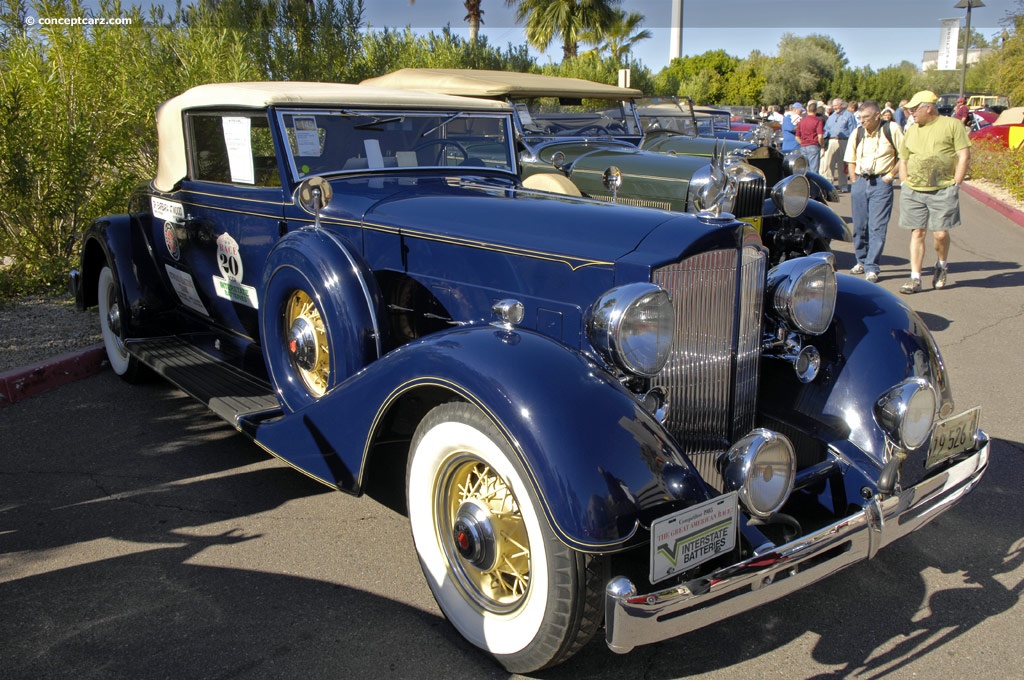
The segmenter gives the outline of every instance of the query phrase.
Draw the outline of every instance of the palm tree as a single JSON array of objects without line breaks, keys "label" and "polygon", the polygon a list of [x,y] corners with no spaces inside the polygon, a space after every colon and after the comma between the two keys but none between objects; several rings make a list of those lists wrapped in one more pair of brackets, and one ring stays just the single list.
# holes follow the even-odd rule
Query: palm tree
[{"label": "palm tree", "polygon": [[556,36],[560,36],[563,44],[563,55],[566,60],[577,56],[580,37],[585,31],[601,29],[609,25],[613,18],[613,10],[620,0],[505,0],[507,5],[516,8],[516,21],[525,21],[527,41],[538,50],[545,51]]},{"label": "palm tree", "polygon": [[481,16],[485,13],[481,9],[481,0],[465,0],[464,5],[467,11],[467,15],[463,19],[469,23],[470,29],[470,43],[477,43],[480,26],[484,23]]},{"label": "palm tree", "polygon": [[633,11],[627,15],[623,10],[615,8],[612,21],[605,29],[588,30],[580,34],[581,42],[594,45],[597,53],[602,56],[606,54],[611,57],[620,65],[626,64],[633,48],[639,41],[653,37],[648,29],[638,30],[646,17]]}]

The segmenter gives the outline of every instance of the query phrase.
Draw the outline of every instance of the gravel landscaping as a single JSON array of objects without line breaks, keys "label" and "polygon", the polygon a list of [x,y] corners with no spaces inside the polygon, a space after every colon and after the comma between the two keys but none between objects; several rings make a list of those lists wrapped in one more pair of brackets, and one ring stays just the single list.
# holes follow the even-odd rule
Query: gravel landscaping
[{"label": "gravel landscaping", "polygon": [[0,301],[0,374],[13,369],[30,366],[68,352],[86,348],[102,342],[96,307],[80,313],[76,308],[73,299],[69,294],[61,297],[31,296],[12,301]]}]

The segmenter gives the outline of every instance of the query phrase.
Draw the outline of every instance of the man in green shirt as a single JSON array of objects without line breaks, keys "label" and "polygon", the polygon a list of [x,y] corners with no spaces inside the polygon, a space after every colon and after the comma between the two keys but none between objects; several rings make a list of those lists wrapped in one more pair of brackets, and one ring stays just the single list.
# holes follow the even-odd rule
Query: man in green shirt
[{"label": "man in green shirt", "polygon": [[935,289],[945,288],[948,269],[947,259],[950,245],[949,231],[960,224],[959,191],[968,167],[971,144],[964,125],[958,120],[940,115],[935,105],[938,99],[933,91],[917,92],[906,106],[914,116],[914,124],[907,128],[899,153],[899,175],[902,179],[900,201],[900,227],[912,230],[910,248],[911,280],[900,288],[900,293],[911,294],[921,290],[921,273],[924,257],[926,232],[932,231],[937,259],[932,282]]}]

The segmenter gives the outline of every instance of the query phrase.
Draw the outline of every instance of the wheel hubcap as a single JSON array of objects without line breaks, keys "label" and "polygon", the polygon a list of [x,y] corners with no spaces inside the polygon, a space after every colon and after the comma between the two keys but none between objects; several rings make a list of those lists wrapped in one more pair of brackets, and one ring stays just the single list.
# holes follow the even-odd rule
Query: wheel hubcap
[{"label": "wheel hubcap", "polygon": [[108,304],[107,317],[107,325],[112,334],[117,338],[120,339],[121,333],[121,323],[119,307],[118,303],[115,301],[110,301]]},{"label": "wheel hubcap", "polygon": [[469,600],[484,610],[500,613],[512,611],[522,603],[528,593],[531,566],[529,540],[518,503],[504,480],[488,465],[476,459],[468,460],[464,457],[449,467],[439,499],[441,504],[437,517],[442,526],[437,526],[437,532],[452,567],[456,581]]},{"label": "wheel hubcap", "polygon": [[330,373],[330,359],[326,329],[318,308],[310,296],[298,290],[292,293],[286,306],[285,321],[288,330],[286,336],[286,351],[297,373],[307,390],[315,397],[320,397],[326,392]]}]

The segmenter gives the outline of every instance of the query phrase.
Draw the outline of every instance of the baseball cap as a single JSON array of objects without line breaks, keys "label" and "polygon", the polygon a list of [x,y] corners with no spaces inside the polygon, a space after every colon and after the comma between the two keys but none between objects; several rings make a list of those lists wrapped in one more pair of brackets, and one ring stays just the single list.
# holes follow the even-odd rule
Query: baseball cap
[{"label": "baseball cap", "polygon": [[800,102],[796,102],[791,105],[792,110],[793,109],[797,109],[802,111],[806,109],[804,107]]},{"label": "baseball cap", "polygon": [[937,94],[929,90],[924,90],[915,93],[909,102],[907,103],[906,108],[910,110],[914,110],[920,105],[924,103],[935,104],[938,100]]}]

